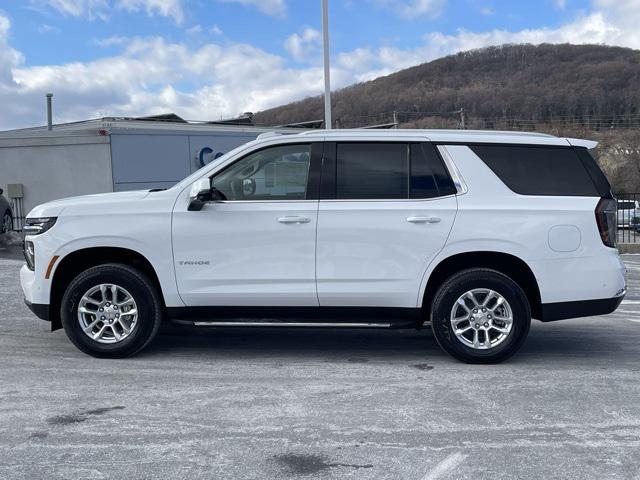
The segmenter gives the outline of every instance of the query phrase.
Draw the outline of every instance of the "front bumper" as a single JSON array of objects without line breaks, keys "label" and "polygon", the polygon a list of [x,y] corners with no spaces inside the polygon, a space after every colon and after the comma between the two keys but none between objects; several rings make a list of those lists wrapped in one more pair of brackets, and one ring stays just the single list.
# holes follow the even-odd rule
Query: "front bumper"
[{"label": "front bumper", "polygon": [[35,304],[49,304],[50,302],[49,294],[50,290],[50,281],[43,278],[44,274],[40,272],[35,272],[31,270],[24,264],[20,271],[20,282],[24,298],[30,303]]},{"label": "front bumper", "polygon": [[542,304],[542,316],[541,321],[546,322],[574,318],[585,317],[609,314],[615,311],[621,303],[624,298],[626,291],[620,295],[612,298],[591,300],[564,302]]},{"label": "front bumper", "polygon": [[48,304],[36,304],[30,302],[25,298],[24,302],[27,306],[38,318],[46,321],[50,321],[50,315],[49,311],[50,309]]}]

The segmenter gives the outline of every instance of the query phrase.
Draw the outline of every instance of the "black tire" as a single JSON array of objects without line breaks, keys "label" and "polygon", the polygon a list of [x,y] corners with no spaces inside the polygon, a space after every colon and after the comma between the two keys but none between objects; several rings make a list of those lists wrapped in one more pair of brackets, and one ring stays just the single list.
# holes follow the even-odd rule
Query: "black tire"
[{"label": "black tire", "polygon": [[[531,320],[531,311],[527,297],[519,285],[507,276],[497,271],[483,268],[477,268],[458,272],[444,282],[434,297],[431,312],[432,329],[437,342],[443,350],[455,358],[467,363],[478,364],[489,364],[502,362],[512,356],[521,348],[529,332]],[[503,296],[510,306],[513,318],[511,330],[501,344],[482,350],[465,345],[454,333],[450,318],[454,304],[462,295],[474,289],[490,289]]]},{"label": "black tire", "polygon": [[[69,285],[63,297],[61,304],[61,318],[64,329],[71,342],[82,351],[92,356],[102,358],[125,358],[136,354],[149,344],[157,334],[162,318],[162,304],[156,287],[143,273],[127,265],[115,264],[105,264],[88,269],[77,276]],[[78,310],[79,302],[83,295],[93,287],[102,284],[115,284],[127,290],[136,301],[138,313],[138,323],[129,336],[117,343],[106,344],[97,342],[84,333],[78,318]]]}]

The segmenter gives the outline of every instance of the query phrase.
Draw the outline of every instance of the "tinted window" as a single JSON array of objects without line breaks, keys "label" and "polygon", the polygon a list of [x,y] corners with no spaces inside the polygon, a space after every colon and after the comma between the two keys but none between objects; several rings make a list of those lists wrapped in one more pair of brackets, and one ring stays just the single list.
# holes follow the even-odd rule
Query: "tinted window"
[{"label": "tinted window", "polygon": [[429,198],[454,194],[456,193],[455,186],[434,146],[430,144],[411,144],[411,198]]},{"label": "tinted window", "polygon": [[337,145],[336,172],[336,198],[341,199],[407,199],[409,194],[409,172],[408,145],[400,143],[343,143]]},{"label": "tinted window", "polygon": [[493,171],[510,189],[517,193],[525,195],[593,196],[599,196],[598,192],[591,177],[577,154],[572,148],[552,147],[523,146],[476,145],[470,147]]},{"label": "tinted window", "polygon": [[310,163],[311,145],[289,145],[267,148],[251,154],[238,161],[213,178],[212,185],[223,193],[230,200],[294,200],[306,198]]},{"label": "tinted window", "polygon": [[611,191],[611,187],[608,180],[594,159],[589,152],[587,148],[581,147],[574,147],[575,150],[585,166],[591,177],[601,197],[612,198]]}]

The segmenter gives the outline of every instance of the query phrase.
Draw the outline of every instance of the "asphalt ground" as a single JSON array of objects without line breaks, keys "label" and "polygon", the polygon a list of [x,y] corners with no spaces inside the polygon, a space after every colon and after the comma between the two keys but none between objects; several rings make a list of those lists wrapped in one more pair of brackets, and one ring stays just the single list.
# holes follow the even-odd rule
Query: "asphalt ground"
[{"label": "asphalt ground", "polygon": [[494,367],[460,364],[440,351],[430,331],[217,329],[189,330],[166,328],[148,348],[133,359],[100,361],[80,353],[67,339],[63,331],[50,332],[48,324],[35,318],[23,304],[17,275],[22,262],[17,249],[0,250],[0,479],[409,479],[640,479],[640,256],[624,256],[629,270],[629,294],[617,312],[603,317],[578,319],[546,324],[534,322],[527,343],[514,359]]}]

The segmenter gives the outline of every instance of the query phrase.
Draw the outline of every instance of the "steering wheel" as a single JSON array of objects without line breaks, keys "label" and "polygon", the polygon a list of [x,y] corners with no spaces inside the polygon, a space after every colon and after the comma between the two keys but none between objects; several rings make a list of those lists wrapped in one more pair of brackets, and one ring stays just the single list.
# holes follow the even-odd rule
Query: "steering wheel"
[{"label": "steering wheel", "polygon": [[254,178],[245,178],[242,182],[242,191],[243,197],[249,197],[255,194],[257,186]]}]

